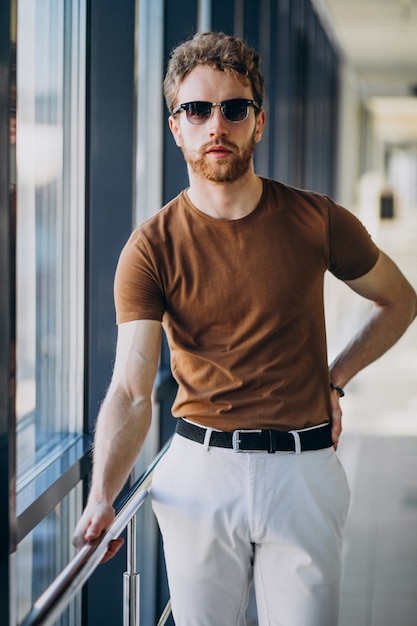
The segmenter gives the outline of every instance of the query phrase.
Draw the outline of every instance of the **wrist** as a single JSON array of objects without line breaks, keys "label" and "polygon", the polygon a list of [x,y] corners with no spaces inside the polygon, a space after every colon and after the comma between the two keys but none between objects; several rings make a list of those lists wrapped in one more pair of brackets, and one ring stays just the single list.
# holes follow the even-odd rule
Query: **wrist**
[{"label": "wrist", "polygon": [[344,389],[340,386],[331,382],[330,383],[330,388],[338,393],[340,398],[344,397],[345,395]]},{"label": "wrist", "polygon": [[88,496],[88,504],[89,504],[95,507],[99,506],[104,508],[113,506],[114,498],[112,498],[110,494],[106,492],[97,491],[92,487]]}]

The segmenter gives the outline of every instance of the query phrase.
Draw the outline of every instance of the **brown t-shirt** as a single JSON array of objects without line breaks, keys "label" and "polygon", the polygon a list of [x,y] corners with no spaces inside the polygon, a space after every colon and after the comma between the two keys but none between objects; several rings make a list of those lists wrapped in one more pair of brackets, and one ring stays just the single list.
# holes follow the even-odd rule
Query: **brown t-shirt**
[{"label": "brown t-shirt", "polygon": [[187,417],[204,425],[228,431],[238,428],[272,428],[283,430],[308,427],[328,420],[330,415],[329,381],[323,299],[323,280],[326,269],[342,280],[355,279],[367,273],[376,263],[379,252],[361,223],[348,211],[322,195],[297,189],[263,178],[263,194],[257,207],[242,219],[230,220],[215,219],[198,210],[183,192],[160,211],[133,232],[120,257],[115,280],[115,298],[118,324],[139,319],[161,320],[169,341],[173,374],[179,385],[172,415]]}]

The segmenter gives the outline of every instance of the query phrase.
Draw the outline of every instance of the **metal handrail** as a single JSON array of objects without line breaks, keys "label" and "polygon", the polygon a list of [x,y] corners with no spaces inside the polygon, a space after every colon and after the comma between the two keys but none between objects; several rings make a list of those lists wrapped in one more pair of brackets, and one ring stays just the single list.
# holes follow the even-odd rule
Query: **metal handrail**
[{"label": "metal handrail", "polygon": [[[117,538],[135,516],[144,503],[150,492],[153,471],[160,460],[170,446],[171,438],[161,450],[143,474],[130,489],[118,508],[117,513],[112,523],[104,534],[98,539],[83,546],[75,556],[35,603],[20,626],[51,626],[60,616],[70,602],[98,566],[106,553],[109,542]],[[135,565],[136,559],[133,548],[128,561],[128,575],[132,574],[131,567]],[[166,613],[170,603],[168,602],[157,626],[163,626],[170,613]],[[132,548],[137,547],[134,541]],[[131,531],[130,536],[134,535]]]}]

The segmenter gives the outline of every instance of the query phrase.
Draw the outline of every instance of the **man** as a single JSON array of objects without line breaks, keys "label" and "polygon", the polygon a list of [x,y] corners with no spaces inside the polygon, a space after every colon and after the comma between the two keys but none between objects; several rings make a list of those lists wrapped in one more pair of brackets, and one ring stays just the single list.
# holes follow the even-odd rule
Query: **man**
[{"label": "man", "polygon": [[[263,83],[258,54],[243,41],[220,33],[199,34],[173,51],[164,84],[171,132],[187,163],[190,187],[134,232],[121,255],[115,281],[118,339],[114,374],[97,422],[92,486],[87,506],[75,532],[75,546],[97,538],[113,519],[112,503],[126,480],[145,439],[151,421],[151,393],[158,365],[162,323],[170,345],[173,374],[180,386],[172,413],[179,420],[173,444],[154,472],[153,503],[163,536],[174,618],[177,626],[243,626],[250,581],[254,576],[259,623],[287,626],[336,626],[338,617],[342,532],[350,493],[335,451],[342,427],[339,399],[351,378],[393,345],[416,316],[416,294],[394,263],[374,245],[366,231],[354,216],[325,197],[258,177],[254,172],[253,153],[264,132]],[[327,363],[323,305],[323,276],[328,269],[360,295],[376,303],[369,319],[329,368]],[[121,545],[120,539],[109,545],[108,559]]]}]

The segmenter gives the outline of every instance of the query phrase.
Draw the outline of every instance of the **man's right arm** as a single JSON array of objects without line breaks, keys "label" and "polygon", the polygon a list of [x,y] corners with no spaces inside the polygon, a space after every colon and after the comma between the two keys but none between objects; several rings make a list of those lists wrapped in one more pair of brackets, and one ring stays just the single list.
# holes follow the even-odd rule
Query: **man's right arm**
[{"label": "man's right arm", "polygon": [[[150,426],[152,413],[151,400],[152,390],[158,368],[161,340],[161,325],[159,321],[139,320],[119,325],[115,365],[112,379],[98,417],[94,441],[93,468],[92,482],[87,505],[74,533],[73,542],[78,549],[87,542],[96,539],[105,531],[112,521],[114,516],[113,502],[123,487],[143,446]],[[117,540],[110,546],[105,561],[112,556],[121,545],[122,540]]]}]

